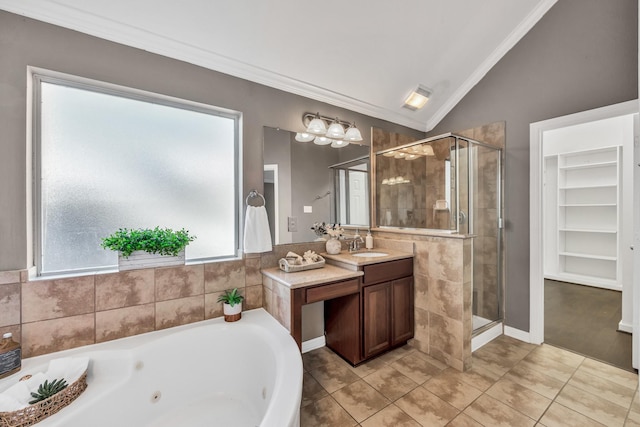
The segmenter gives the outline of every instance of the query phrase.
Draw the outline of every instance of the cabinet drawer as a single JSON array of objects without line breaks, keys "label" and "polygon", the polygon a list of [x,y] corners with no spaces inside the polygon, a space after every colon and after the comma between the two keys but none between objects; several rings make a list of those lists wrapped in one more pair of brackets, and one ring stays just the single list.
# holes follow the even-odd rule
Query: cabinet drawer
[{"label": "cabinet drawer", "polygon": [[399,260],[375,264],[367,265],[364,266],[364,275],[363,284],[370,284],[379,283],[413,275],[413,258],[408,258]]},{"label": "cabinet drawer", "polygon": [[348,295],[359,292],[359,279],[352,279],[346,281],[310,288],[306,290],[306,304],[335,298]]}]

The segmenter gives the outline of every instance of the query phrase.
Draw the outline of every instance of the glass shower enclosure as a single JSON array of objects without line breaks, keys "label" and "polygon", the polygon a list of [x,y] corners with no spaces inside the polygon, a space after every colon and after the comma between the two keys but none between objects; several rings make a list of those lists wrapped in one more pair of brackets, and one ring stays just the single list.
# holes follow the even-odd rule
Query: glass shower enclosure
[{"label": "glass shower enclosure", "polygon": [[396,228],[421,230],[425,232],[473,235],[473,328],[474,334],[484,330],[502,319],[502,175],[502,150],[485,143],[449,133],[381,151],[375,153],[375,193],[376,199],[374,217],[375,225],[381,228]]}]

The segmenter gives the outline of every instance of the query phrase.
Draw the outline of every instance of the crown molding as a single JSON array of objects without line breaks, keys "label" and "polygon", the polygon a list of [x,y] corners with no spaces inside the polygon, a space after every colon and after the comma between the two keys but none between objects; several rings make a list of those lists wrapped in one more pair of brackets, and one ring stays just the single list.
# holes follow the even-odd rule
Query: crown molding
[{"label": "crown molding", "polygon": [[445,102],[427,121],[425,132],[427,132],[433,129],[468,93],[497,63],[504,55],[518,43],[558,0],[544,0],[523,19],[520,23],[498,46],[482,63],[471,75]]},{"label": "crown molding", "polygon": [[155,33],[82,11],[53,1],[37,0],[26,2],[17,2],[10,0],[0,0],[0,9],[63,27],[110,41],[190,63],[233,76],[339,107],[422,131],[425,131],[425,121],[409,118],[400,113],[388,110],[348,96],[299,80],[239,61],[214,52]]}]

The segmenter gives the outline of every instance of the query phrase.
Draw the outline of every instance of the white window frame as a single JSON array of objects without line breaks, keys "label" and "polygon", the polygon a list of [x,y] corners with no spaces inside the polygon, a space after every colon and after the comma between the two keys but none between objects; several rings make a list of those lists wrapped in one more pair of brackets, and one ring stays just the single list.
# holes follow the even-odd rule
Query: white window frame
[{"label": "white window frame", "polygon": [[[241,193],[242,185],[242,122],[243,116],[241,112],[156,93],[35,67],[28,67],[28,82],[27,93],[29,102],[27,110],[27,148],[29,153],[27,168],[31,175],[26,178],[33,184],[27,187],[27,198],[31,203],[28,210],[31,217],[28,221],[27,237],[32,243],[28,250],[29,274],[31,278],[57,276],[61,273],[41,273],[42,245],[42,231],[41,174],[41,110],[40,106],[41,92],[41,82],[51,83],[146,102],[228,118],[234,120],[234,213],[234,255],[187,260],[187,264],[240,258],[242,199]],[[80,275],[112,269],[106,267],[70,271],[61,275]]]}]

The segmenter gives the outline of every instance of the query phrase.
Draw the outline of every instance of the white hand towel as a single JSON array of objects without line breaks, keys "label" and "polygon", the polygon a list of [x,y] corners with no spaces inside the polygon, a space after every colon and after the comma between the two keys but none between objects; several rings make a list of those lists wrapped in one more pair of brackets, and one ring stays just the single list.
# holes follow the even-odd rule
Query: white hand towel
[{"label": "white hand towel", "polygon": [[255,253],[268,252],[272,250],[271,237],[267,214],[266,210],[264,206],[247,206],[246,213],[244,235],[244,253]]},{"label": "white hand towel", "polygon": [[11,396],[0,394],[0,412],[12,412],[26,407],[26,404],[22,404],[17,400]]}]

